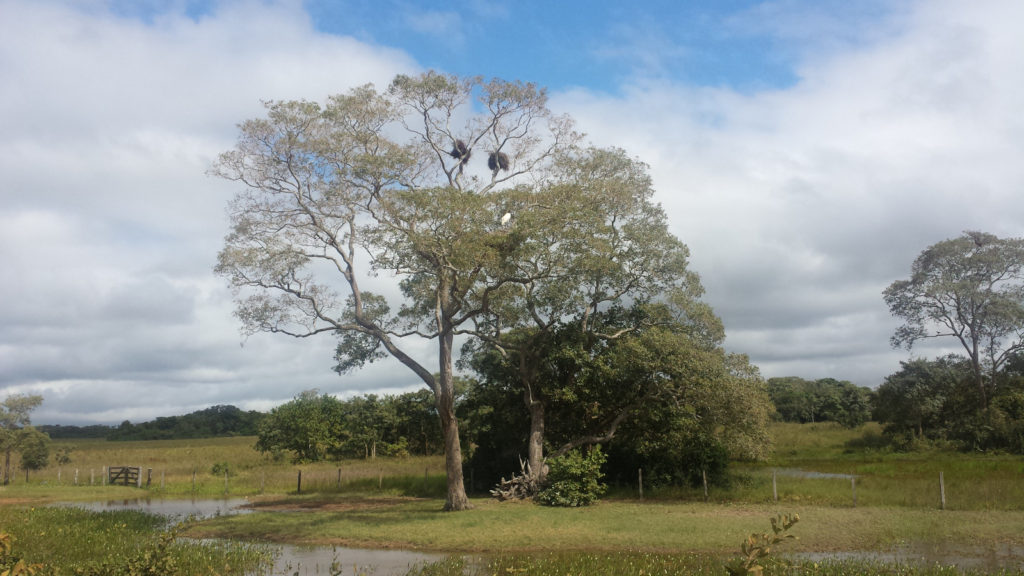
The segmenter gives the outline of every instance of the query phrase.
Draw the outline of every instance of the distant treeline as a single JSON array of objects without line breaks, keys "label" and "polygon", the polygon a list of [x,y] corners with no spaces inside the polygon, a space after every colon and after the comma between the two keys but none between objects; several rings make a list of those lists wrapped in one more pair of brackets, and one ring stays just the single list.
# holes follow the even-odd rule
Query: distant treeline
[{"label": "distant treeline", "polygon": [[159,417],[152,421],[136,424],[126,420],[118,426],[92,425],[86,426],[44,425],[36,427],[54,439],[101,438],[117,441],[141,440],[184,439],[232,436],[256,436],[259,423],[267,414],[255,411],[243,411],[233,405],[218,405],[181,416]]},{"label": "distant treeline", "polygon": [[774,418],[786,422],[809,423],[831,421],[849,427],[855,427],[871,419],[875,400],[875,392],[869,388],[857,386],[847,381],[841,381],[831,378],[808,380],[798,377],[791,376],[769,378],[767,382],[769,395],[775,408]]}]

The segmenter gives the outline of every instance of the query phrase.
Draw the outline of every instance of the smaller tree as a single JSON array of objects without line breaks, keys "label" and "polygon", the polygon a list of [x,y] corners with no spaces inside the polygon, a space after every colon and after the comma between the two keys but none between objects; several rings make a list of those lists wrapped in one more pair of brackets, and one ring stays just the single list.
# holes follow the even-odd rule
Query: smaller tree
[{"label": "smaller tree", "polygon": [[986,410],[999,368],[1016,352],[1024,349],[1024,238],[1001,239],[991,234],[969,231],[958,238],[945,240],[925,249],[912,265],[910,279],[893,282],[883,293],[892,314],[903,319],[905,323],[897,329],[891,340],[894,347],[906,346],[909,350],[916,342],[925,339],[947,337],[955,338],[966,351],[971,366],[981,408]]},{"label": "smaller tree", "polygon": [[19,431],[20,468],[25,471],[25,479],[28,483],[29,472],[43,469],[49,465],[50,437],[32,427],[27,427]]},{"label": "smaller tree", "polygon": [[59,465],[64,465],[72,463],[71,453],[75,448],[72,446],[65,446],[57,449],[55,456],[56,463]]},{"label": "smaller tree", "polygon": [[30,413],[41,404],[43,400],[42,396],[15,394],[8,397],[0,406],[0,448],[4,453],[4,461],[3,484],[7,485],[10,481],[10,462],[12,453],[21,450],[21,443],[25,437],[21,431],[31,426]]},{"label": "smaller tree", "polygon": [[291,401],[275,408],[260,422],[256,449],[263,452],[290,451],[293,455],[293,460],[297,462],[314,462],[323,460],[340,446],[346,436],[342,427],[344,420],[344,407],[341,401],[326,394],[320,396],[315,389],[302,392]]},{"label": "smaller tree", "polygon": [[955,400],[959,382],[965,379],[970,370],[965,370],[963,359],[954,355],[934,360],[918,359],[902,362],[899,371],[887,377],[877,391],[877,406],[874,418],[886,426],[886,433],[893,437],[903,436],[909,439],[896,444],[909,444],[913,440],[920,441],[928,438],[935,439],[946,432],[946,428],[954,423],[950,422],[949,407]]}]

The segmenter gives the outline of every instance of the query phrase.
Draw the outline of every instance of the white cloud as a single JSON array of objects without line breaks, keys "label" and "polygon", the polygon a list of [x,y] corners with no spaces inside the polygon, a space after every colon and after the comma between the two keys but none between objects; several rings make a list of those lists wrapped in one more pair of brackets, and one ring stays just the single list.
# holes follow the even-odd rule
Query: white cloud
[{"label": "white cloud", "polygon": [[243,348],[227,290],[211,270],[228,222],[223,214],[234,187],[204,174],[218,153],[233,146],[237,122],[262,113],[261,99],[321,98],[370,81],[384,86],[396,73],[415,71],[414,62],[396,51],[317,33],[298,3],[226,2],[194,20],[179,10],[156,14],[148,23],[112,14],[104,4],[0,1],[0,7],[0,159],[0,252],[7,281],[0,285],[0,394],[39,391],[47,396],[35,420],[70,423],[94,420],[115,421],[178,413],[218,403],[267,406],[314,387],[337,393],[414,383],[404,370],[389,364],[344,380],[331,372],[332,339],[300,342],[267,336],[252,337]]},{"label": "white cloud", "polygon": [[[66,423],[147,419],[225,403],[265,409],[311,387],[340,394],[418,384],[404,367],[389,361],[341,378],[331,372],[333,340],[256,335],[242,347],[228,289],[210,272],[228,225],[223,211],[235,188],[204,173],[218,153],[233,146],[238,121],[262,114],[261,99],[319,99],[369,81],[385,86],[395,74],[415,71],[418,65],[404,53],[318,32],[298,2],[225,1],[196,16],[187,16],[188,1],[142,17],[111,13],[111,2],[0,0],[0,261],[6,281],[0,285],[0,393],[41,391],[47,396],[35,419]],[[950,0],[904,4],[877,22],[876,5],[837,18],[783,1],[734,18],[725,33],[768,35],[796,65],[794,86],[756,93],[671,84],[672,66],[689,56],[671,37],[654,37],[647,49],[673,51],[647,58],[662,79],[624,87],[620,97],[577,91],[553,95],[554,107],[572,114],[596,142],[621,146],[649,163],[673,229],[691,247],[693,266],[704,278],[708,300],[725,320],[731,350],[749,353],[765,374],[839,378],[874,385],[909,355],[887,346],[894,326],[880,295],[885,285],[908,274],[911,261],[926,246],[970,228],[1005,236],[1024,236],[1024,204],[1016,198],[1024,187],[1024,115],[1024,44],[1017,29],[1024,16],[1024,5],[1010,0],[971,4]],[[470,4],[484,18],[505,18],[501,5]],[[416,343],[417,357],[430,359],[429,346]],[[460,22],[438,12],[444,26]]]},{"label": "white cloud", "polygon": [[1024,101],[1024,42],[1009,23],[1024,19],[1024,5],[1008,1],[969,5],[951,2],[923,2],[879,25],[899,33],[873,36],[819,53],[804,53],[798,67],[801,80],[791,88],[747,94],[653,82],[634,86],[618,99],[579,91],[558,96],[555,106],[572,113],[598,143],[621,146],[650,163],[659,195],[676,233],[691,247],[693,264],[708,288],[707,298],[725,320],[730,348],[750,354],[767,375],[832,376],[874,386],[908,354],[888,348],[888,337],[898,322],[889,316],[880,293],[888,284],[909,274],[910,263],[925,246],[973,228],[1004,236],[1024,236],[1024,204],[1017,200],[1024,181],[1019,161],[1024,152],[1019,102]]}]

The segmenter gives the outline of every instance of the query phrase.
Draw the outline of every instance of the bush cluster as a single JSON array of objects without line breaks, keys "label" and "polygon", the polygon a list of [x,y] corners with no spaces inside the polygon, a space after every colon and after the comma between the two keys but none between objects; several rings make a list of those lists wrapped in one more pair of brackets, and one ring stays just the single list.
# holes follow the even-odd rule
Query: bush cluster
[{"label": "bush cluster", "polygon": [[576,507],[588,505],[594,502],[605,493],[607,486],[601,482],[603,475],[601,468],[607,459],[599,446],[594,446],[585,455],[579,450],[571,451],[562,456],[550,459],[548,463],[549,468],[546,487],[536,496],[540,503],[551,506]]}]

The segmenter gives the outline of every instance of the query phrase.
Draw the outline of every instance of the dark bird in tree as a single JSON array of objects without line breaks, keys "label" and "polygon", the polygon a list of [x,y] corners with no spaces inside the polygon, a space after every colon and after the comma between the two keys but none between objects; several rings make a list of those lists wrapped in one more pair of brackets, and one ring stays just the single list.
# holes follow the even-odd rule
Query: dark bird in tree
[{"label": "dark bird in tree", "polygon": [[508,157],[505,153],[496,151],[491,153],[488,158],[488,167],[495,176],[500,170],[508,171],[510,166]]}]

